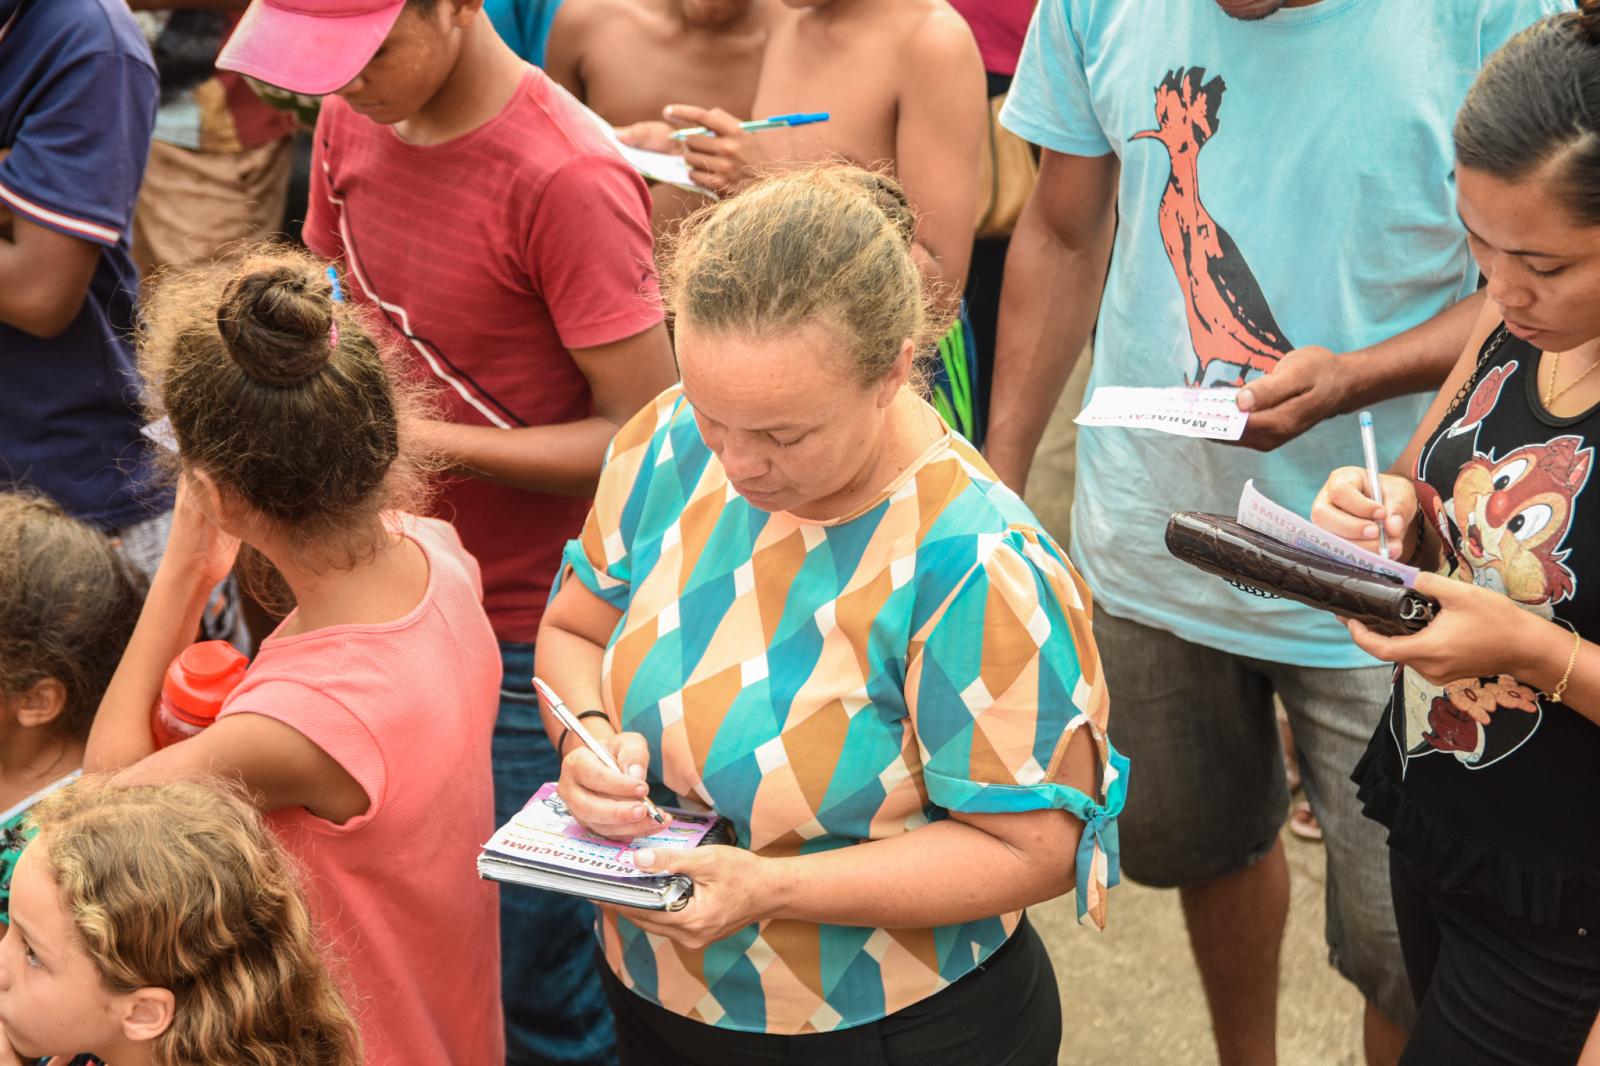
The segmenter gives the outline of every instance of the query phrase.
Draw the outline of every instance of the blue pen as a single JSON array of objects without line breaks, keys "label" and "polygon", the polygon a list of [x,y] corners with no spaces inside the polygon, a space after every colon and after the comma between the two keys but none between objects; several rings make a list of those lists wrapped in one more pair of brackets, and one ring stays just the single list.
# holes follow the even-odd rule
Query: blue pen
[{"label": "blue pen", "polygon": [[330,265],[326,269],[326,274],[330,282],[332,289],[331,298],[332,302],[339,303],[343,303],[343,296],[341,286],[336,268]]},{"label": "blue pen", "polygon": [[[796,113],[769,117],[764,119],[744,121],[739,124],[741,129],[747,132],[755,132],[778,128],[786,128],[829,121],[830,112]],[[694,127],[673,132],[670,136],[672,140],[681,140],[693,136],[715,136],[714,132],[704,127]]]},{"label": "blue pen", "polygon": [[[1370,411],[1361,411],[1358,417],[1369,487],[1372,498],[1381,508],[1384,504],[1376,454],[1373,421]],[[1389,555],[1383,522],[1378,522],[1379,554],[1388,559]]]}]

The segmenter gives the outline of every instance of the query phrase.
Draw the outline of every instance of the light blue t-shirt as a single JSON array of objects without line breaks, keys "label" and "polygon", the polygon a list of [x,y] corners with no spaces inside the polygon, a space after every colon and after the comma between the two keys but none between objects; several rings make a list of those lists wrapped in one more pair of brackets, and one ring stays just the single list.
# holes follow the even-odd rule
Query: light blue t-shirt
[{"label": "light blue t-shirt", "polygon": [[499,35],[518,56],[526,61],[542,67],[551,24],[562,0],[485,0],[484,9]]},{"label": "light blue t-shirt", "polygon": [[[1483,60],[1512,34],[1544,15],[1570,8],[1560,0],[1326,0],[1254,21],[1234,20],[1210,0],[1043,0],[1032,23],[1001,121],[1023,138],[1059,153],[1121,157],[1118,230],[1100,315],[1089,388],[1229,383],[1255,376],[1292,348],[1319,344],[1341,353],[1372,345],[1425,321],[1473,291],[1477,276],[1454,208],[1452,120]],[[1162,539],[1169,515],[1184,509],[1233,514],[1246,478],[1283,505],[1305,515],[1330,469],[1363,461],[1356,419],[1333,418],[1272,453],[1146,431],[1095,427],[1080,431],[1071,556],[1108,612],[1175,633],[1186,640],[1265,660],[1323,667],[1371,665],[1332,616],[1285,601],[1253,597],[1170,557]],[[1431,397],[1421,394],[1387,401],[1373,408],[1383,466],[1398,457]]]}]

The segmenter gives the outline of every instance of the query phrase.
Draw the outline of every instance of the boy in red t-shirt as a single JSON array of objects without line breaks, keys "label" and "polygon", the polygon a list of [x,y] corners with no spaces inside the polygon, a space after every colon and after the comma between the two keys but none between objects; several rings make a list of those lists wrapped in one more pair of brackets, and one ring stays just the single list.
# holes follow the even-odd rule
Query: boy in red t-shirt
[{"label": "boy in red t-shirt", "polygon": [[[355,298],[371,303],[389,320],[415,372],[439,384],[444,418],[424,430],[463,474],[445,487],[439,505],[482,566],[486,606],[502,648],[504,679],[494,746],[497,819],[506,822],[540,784],[559,775],[558,755],[542,731],[531,685],[532,643],[564,544],[582,525],[606,446],[617,427],[675,378],[670,347],[657,301],[647,188],[569,98],[500,41],[476,0],[254,0],[217,64],[291,91],[328,95],[317,122],[305,240],[315,251],[344,262]],[[509,1062],[605,1063],[612,1060],[610,1020],[595,971],[589,903],[533,890],[510,889],[500,895]]]}]

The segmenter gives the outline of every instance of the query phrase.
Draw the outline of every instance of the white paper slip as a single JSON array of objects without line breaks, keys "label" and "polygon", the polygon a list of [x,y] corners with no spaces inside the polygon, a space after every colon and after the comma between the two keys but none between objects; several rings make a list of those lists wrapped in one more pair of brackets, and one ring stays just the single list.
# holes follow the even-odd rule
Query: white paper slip
[{"label": "white paper slip", "polygon": [[141,433],[149,440],[167,450],[174,452],[178,452],[178,444],[170,420],[164,417],[158,421],[141,426]]},{"label": "white paper slip", "polygon": [[618,138],[615,128],[606,120],[567,92],[568,98],[601,130],[625,161],[647,179],[698,193],[716,200],[715,193],[695,183],[686,160],[679,155],[642,149],[625,144]]},{"label": "white paper slip", "polygon": [[1237,388],[1129,387],[1106,386],[1097,388],[1074,422],[1084,426],[1118,426],[1159,431],[1182,436],[1235,441],[1240,439],[1248,421],[1248,413],[1239,410],[1236,404]]},{"label": "white paper slip", "polygon": [[1248,480],[1241,495],[1236,518],[1240,524],[1282,542],[1326,558],[1399,579],[1407,587],[1413,587],[1419,570],[1364,549],[1318,526],[1267,498],[1255,488],[1253,480]]},{"label": "white paper slip", "polygon": [[647,179],[698,193],[710,198],[716,198],[713,192],[694,182],[687,161],[682,157],[674,154],[651,151],[630,146],[617,139],[613,130],[611,135],[614,144],[625,160]]}]

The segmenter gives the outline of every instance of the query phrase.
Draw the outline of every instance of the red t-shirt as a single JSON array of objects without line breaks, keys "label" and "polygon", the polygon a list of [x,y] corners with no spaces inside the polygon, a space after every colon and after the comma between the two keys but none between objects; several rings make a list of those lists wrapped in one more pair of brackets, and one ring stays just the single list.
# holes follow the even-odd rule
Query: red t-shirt
[{"label": "red t-shirt", "polygon": [[[407,368],[439,385],[442,417],[460,423],[507,428],[570,422],[592,414],[591,393],[569,350],[608,344],[637,334],[661,321],[653,261],[649,190],[572,100],[537,69],[529,67],[514,97],[497,116],[471,132],[443,144],[417,147],[355,112],[338,96],[324,98],[316,130],[305,241],[320,254],[345,261],[353,297],[376,305],[396,332]],[[441,491],[436,512],[451,520],[482,567],[487,611],[500,640],[532,642],[566,541],[579,533],[590,501],[537,494],[472,479],[453,479]]]},{"label": "red t-shirt", "polygon": [[1033,10],[1038,0],[950,0],[953,5],[967,21],[978,43],[986,72],[1013,76]]}]

